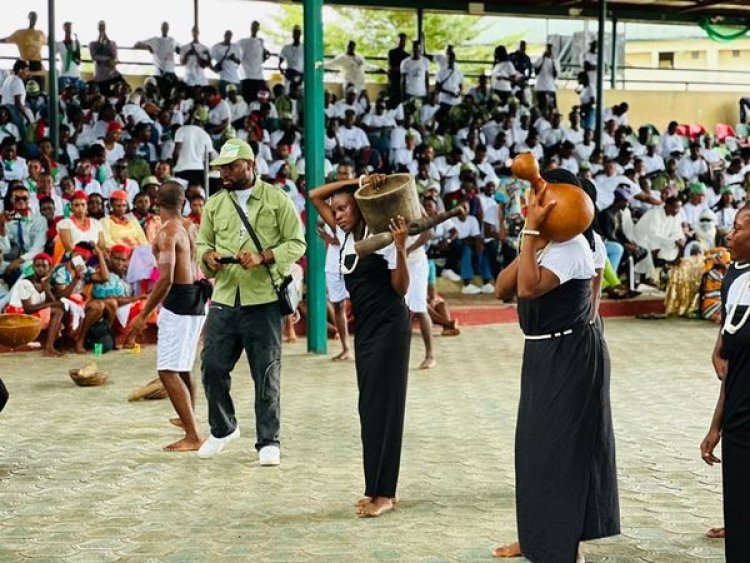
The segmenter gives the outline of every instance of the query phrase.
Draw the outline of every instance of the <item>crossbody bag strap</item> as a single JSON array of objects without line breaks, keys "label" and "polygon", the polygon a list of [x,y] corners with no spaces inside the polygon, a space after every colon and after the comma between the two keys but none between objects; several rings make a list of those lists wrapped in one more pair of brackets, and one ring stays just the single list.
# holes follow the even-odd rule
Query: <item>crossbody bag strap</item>
[{"label": "crossbody bag strap", "polygon": [[[264,250],[257,235],[251,225],[248,218],[238,203],[230,196],[230,198],[239,216],[255,245],[261,254]],[[272,272],[268,263],[263,263],[268,272],[270,281],[275,290],[278,291],[279,288],[274,280]]]}]

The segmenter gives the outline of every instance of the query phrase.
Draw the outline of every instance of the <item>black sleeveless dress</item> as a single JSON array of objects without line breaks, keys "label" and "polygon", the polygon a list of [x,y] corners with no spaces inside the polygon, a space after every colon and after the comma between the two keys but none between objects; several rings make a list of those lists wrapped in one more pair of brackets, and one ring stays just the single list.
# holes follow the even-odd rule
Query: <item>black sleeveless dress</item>
[{"label": "black sleeveless dress", "polygon": [[529,561],[570,563],[575,561],[579,542],[616,535],[620,532],[614,437],[609,396],[610,359],[603,334],[589,323],[591,300],[591,279],[571,279],[539,298],[519,301],[518,309],[520,325],[525,335],[543,335],[572,329],[572,334],[544,340],[525,340],[515,449],[517,522],[521,551]]},{"label": "black sleeveless dress", "polygon": [[[373,254],[360,259],[354,271],[344,275],[345,284],[351,300],[355,321],[354,347],[359,397],[359,410],[365,479],[365,497],[381,496],[391,498],[395,496],[399,474],[404,421],[411,335],[410,317],[403,297],[393,290],[387,261],[381,254]],[[354,256],[347,256],[345,261],[349,267]]]},{"label": "black sleeveless dress", "polygon": [[[725,550],[726,561],[730,563],[750,561],[750,319],[733,334],[722,328],[722,357],[728,360],[728,369],[724,383],[725,399],[722,426],[722,458],[724,523],[726,531]],[[732,310],[732,304],[742,297],[741,292],[750,295],[750,290],[741,291],[750,276],[750,268],[732,263],[728,269],[722,285],[722,314],[723,322]],[[738,325],[749,306],[739,304],[731,321]]]}]

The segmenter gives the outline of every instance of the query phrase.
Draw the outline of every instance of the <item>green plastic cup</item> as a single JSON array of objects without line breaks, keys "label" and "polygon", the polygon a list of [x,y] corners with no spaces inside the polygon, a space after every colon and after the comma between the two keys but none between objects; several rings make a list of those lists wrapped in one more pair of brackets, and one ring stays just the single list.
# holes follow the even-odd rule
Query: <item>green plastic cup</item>
[{"label": "green plastic cup", "polygon": [[96,357],[101,357],[103,353],[103,344],[101,343],[95,343],[94,346],[94,353]]}]

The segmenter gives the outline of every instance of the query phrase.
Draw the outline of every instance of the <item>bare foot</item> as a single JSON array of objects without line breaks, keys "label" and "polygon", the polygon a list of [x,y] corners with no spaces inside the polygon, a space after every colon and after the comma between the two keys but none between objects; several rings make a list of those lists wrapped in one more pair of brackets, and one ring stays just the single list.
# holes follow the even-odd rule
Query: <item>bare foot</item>
[{"label": "bare foot", "polygon": [[183,439],[174,443],[168,445],[164,447],[164,451],[171,452],[179,452],[196,451],[199,449],[203,442],[201,439],[193,440],[187,438],[183,438]]},{"label": "bare foot", "polygon": [[130,342],[132,341],[128,340],[119,345],[121,349],[133,349],[135,346],[135,342]]},{"label": "bare foot", "polygon": [[516,542],[511,544],[500,547],[495,549],[492,554],[494,558],[513,558],[522,557],[523,555],[521,551],[520,543]]},{"label": "bare foot", "polygon": [[394,508],[394,505],[390,498],[384,497],[373,497],[370,501],[358,507],[357,513],[360,518],[373,518],[378,517],[390,511]]},{"label": "bare foot", "polygon": [[45,357],[49,357],[56,358],[65,356],[66,355],[62,352],[53,348],[51,349],[46,349],[42,350],[42,355]]},{"label": "bare foot", "polygon": [[430,369],[434,368],[436,366],[436,362],[434,358],[434,357],[429,356],[431,357],[426,357],[421,364],[420,363],[419,369],[423,370]]},{"label": "bare foot", "polygon": [[445,337],[449,337],[456,336],[460,335],[461,333],[460,329],[456,328],[444,328],[442,332],[441,331],[441,336]]},{"label": "bare foot", "polygon": [[580,544],[579,547],[577,551],[576,559],[576,563],[585,563],[585,559],[580,547]]},{"label": "bare foot", "polygon": [[170,424],[179,428],[184,428],[184,425],[179,417],[177,417],[169,419]]},{"label": "bare foot", "polygon": [[288,343],[292,344],[297,342],[298,340],[296,336],[294,337],[285,337],[284,340],[287,344]]},{"label": "bare foot", "polygon": [[87,354],[88,352],[85,347],[83,343],[76,342],[74,350],[76,354]]},{"label": "bare foot", "polygon": [[[355,506],[359,507],[371,502],[372,498],[370,497],[362,497],[356,501]],[[399,498],[397,497],[393,497],[390,499],[393,505],[395,505],[399,503]]]},{"label": "bare foot", "polygon": [[331,358],[332,361],[342,361],[349,360],[351,359],[351,355],[349,350],[345,350],[343,351],[337,355]]},{"label": "bare foot", "polygon": [[706,533],[706,537],[713,539],[718,539],[725,538],[725,528],[721,527],[722,528],[713,528],[709,529]]}]

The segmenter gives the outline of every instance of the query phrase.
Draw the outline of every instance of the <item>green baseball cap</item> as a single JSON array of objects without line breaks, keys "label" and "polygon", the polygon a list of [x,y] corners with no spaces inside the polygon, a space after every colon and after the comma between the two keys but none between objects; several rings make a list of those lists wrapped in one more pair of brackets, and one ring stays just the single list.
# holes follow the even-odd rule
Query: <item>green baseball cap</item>
[{"label": "green baseball cap", "polygon": [[690,195],[705,195],[707,190],[705,184],[698,182],[690,184],[689,191]]},{"label": "green baseball cap", "polygon": [[256,159],[253,151],[249,144],[239,139],[234,138],[225,142],[221,149],[219,156],[209,163],[212,166],[221,166],[232,163],[237,160],[246,160],[253,161]]}]

